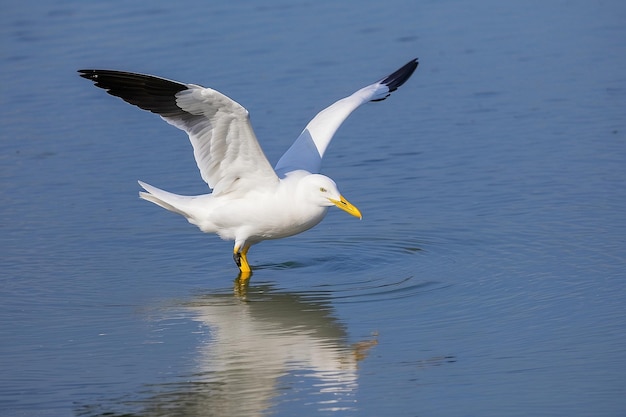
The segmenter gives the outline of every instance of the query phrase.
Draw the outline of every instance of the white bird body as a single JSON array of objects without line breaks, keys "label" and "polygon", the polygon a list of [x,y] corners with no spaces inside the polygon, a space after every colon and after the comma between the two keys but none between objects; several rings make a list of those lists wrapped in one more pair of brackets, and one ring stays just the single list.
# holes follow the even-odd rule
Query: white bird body
[{"label": "white bird body", "polygon": [[[254,244],[264,240],[278,239],[295,235],[307,230],[318,224],[324,217],[330,205],[308,204],[307,194],[301,190],[308,183],[301,180],[311,175],[303,170],[293,172],[275,184],[269,193],[253,189],[242,195],[229,198],[216,198],[213,193],[194,196],[184,196],[168,192],[142,182],[139,183],[147,192],[141,192],[141,198],[152,202],[168,210],[182,215],[190,222],[206,233],[215,233],[225,240],[240,240]],[[326,177],[318,175],[320,181]]]},{"label": "white bird body", "polygon": [[249,277],[251,270],[247,261],[247,252],[250,246],[265,240],[282,238],[298,234],[315,226],[324,218],[329,207],[333,205],[361,219],[360,211],[341,196],[334,181],[319,173],[323,156],[336,130],[355,109],[366,102],[383,100],[410,77],[418,65],[417,60],[412,60],[397,71],[375,83],[363,88],[323,110],[310,121],[301,134],[273,168],[265,156],[250,125],[248,112],[243,106],[215,90],[192,84],[185,84],[149,75],[107,70],[80,70],[81,76],[95,82],[96,86],[106,89],[109,93],[141,108],[159,114],[165,121],[187,133],[193,146],[194,156],[202,177],[213,193],[195,196],[182,196],[139,182],[146,192],[140,192],[140,197],[181,215],[205,233],[216,233],[223,239],[235,241],[233,254],[244,278]]}]

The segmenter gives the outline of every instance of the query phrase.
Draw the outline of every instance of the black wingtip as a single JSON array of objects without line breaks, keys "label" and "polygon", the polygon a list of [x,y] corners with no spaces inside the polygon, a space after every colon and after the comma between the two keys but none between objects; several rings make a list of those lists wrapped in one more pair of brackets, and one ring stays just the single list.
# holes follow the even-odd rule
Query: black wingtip
[{"label": "black wingtip", "polygon": [[411,76],[418,66],[419,63],[417,58],[410,61],[390,75],[379,82],[389,87],[389,92],[392,92],[405,83]]},{"label": "black wingtip", "polygon": [[187,85],[174,81],[149,75],[112,70],[90,69],[77,70],[80,76],[94,82],[95,86],[104,89],[111,95],[122,98],[124,101],[165,117],[180,115],[182,111],[176,104],[176,94],[181,91],[187,89]]},{"label": "black wingtip", "polygon": [[96,72],[96,70],[88,69],[81,69],[77,71],[81,77],[89,79],[92,79]]},{"label": "black wingtip", "polygon": [[79,76],[83,78],[87,79],[95,83],[99,82],[98,81],[98,77],[97,70],[89,69],[80,69],[82,70],[78,70]]}]

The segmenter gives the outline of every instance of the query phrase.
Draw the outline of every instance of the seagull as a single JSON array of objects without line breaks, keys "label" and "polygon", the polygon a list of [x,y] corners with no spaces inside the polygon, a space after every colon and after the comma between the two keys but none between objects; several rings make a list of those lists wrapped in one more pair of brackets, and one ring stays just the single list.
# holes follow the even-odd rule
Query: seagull
[{"label": "seagull", "polygon": [[301,233],[317,225],[325,216],[329,207],[335,206],[353,216],[362,218],[361,212],[339,193],[336,183],[330,178],[320,174],[322,158],[336,131],[351,113],[364,103],[382,101],[408,80],[418,66],[418,59],[412,59],[398,70],[342,99],[321,111],[309,122],[300,135],[273,168],[261,148],[250,123],[248,111],[238,103],[214,89],[175,81],[150,75],[112,70],[90,69],[78,70],[80,76],[90,80],[110,94],[140,108],[160,115],[163,120],[187,133],[193,147],[194,156],[202,178],[213,192],[207,194],[192,196],[178,195],[139,181],[139,185],[145,190],[139,193],[141,198],[182,216],[205,233],[215,233],[225,240],[234,240],[233,258],[240,271],[240,279],[249,279],[252,271],[246,255],[251,246],[265,240],[284,238]]}]

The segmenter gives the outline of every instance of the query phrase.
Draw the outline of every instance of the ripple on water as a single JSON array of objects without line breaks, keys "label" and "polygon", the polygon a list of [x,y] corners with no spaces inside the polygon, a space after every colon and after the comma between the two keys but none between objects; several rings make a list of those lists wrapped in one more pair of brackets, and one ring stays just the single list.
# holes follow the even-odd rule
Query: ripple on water
[{"label": "ripple on water", "polygon": [[[306,293],[308,297],[319,299],[331,299],[341,303],[358,303],[412,297],[418,294],[442,288],[448,285],[435,279],[428,270],[430,263],[423,261],[434,253],[424,248],[429,247],[437,247],[435,243],[416,239],[399,241],[395,239],[367,238],[363,237],[340,241],[342,251],[338,252],[325,251],[321,256],[319,251],[306,258],[299,251],[300,261],[296,262],[291,261],[278,264],[259,265],[256,269],[260,271],[272,271],[293,272],[289,279],[296,282],[296,291]],[[337,241],[322,240],[311,243],[313,247],[337,247]],[[252,286],[256,277],[252,276]]]}]

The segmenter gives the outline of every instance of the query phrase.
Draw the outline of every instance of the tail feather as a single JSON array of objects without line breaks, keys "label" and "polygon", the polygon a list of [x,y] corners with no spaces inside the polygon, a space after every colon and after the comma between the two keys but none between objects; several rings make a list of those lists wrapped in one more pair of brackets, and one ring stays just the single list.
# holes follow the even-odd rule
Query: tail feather
[{"label": "tail feather", "polygon": [[173,193],[168,192],[140,181],[138,181],[139,185],[147,192],[139,192],[140,198],[153,203],[161,207],[184,216],[189,220],[193,216],[190,212],[190,202],[194,197],[178,195]]}]

